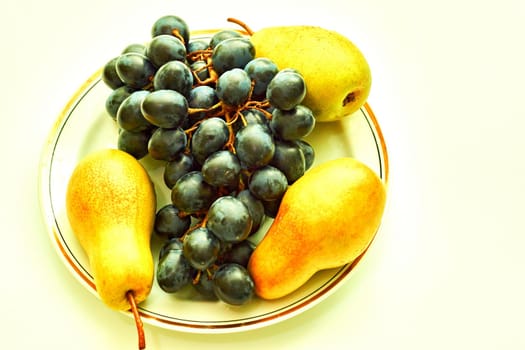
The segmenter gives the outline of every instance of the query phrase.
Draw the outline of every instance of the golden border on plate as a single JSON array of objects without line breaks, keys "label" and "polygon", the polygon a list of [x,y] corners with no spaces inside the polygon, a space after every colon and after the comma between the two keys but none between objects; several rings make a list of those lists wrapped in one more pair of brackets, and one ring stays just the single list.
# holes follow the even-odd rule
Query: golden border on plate
[{"label": "golden border on plate", "polygon": [[[253,316],[249,319],[231,323],[226,322],[206,323],[192,323],[165,319],[154,315],[154,313],[139,307],[139,313],[145,322],[165,328],[195,332],[224,333],[230,330],[234,331],[255,329],[281,321],[285,320],[306,309],[315,305],[327,296],[352,272],[366,252],[366,250],[360,256],[351,263],[340,268],[334,276],[335,278],[328,281],[311,294],[294,303],[279,310],[270,312],[265,316]],[[51,204],[48,195],[44,195],[45,191],[49,189],[49,184],[43,177],[49,175],[47,169],[51,166],[50,161],[54,147],[58,141],[59,131],[66,121],[66,118],[70,115],[79,99],[86,93],[87,88],[99,82],[102,70],[101,68],[87,79],[71,97],[52,126],[45,143],[41,158],[39,170],[39,196],[42,213],[47,225],[49,226],[50,215],[48,211]],[[378,121],[367,101],[361,108],[364,117],[372,123],[371,132],[376,136],[375,141],[378,151],[380,166],[384,171],[382,179],[387,186],[389,175],[389,163],[386,143]],[[76,277],[96,295],[96,287],[92,278],[81,270],[69,255],[59,232],[60,230],[53,218],[53,222],[48,228],[55,244],[55,247]],[[206,30],[194,31],[191,35],[210,35],[220,30]],[[131,312],[122,312],[132,318]],[[240,31],[243,35],[246,32]]]}]

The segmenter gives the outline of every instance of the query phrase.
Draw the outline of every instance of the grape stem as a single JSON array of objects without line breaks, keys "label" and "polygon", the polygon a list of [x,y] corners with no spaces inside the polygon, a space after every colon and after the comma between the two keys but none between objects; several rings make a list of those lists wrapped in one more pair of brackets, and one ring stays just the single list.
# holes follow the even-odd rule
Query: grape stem
[{"label": "grape stem", "polygon": [[184,39],[179,30],[175,28],[175,29],[172,30],[172,35],[179,39],[185,46],[186,44],[186,43]]},{"label": "grape stem", "polygon": [[240,20],[233,18],[227,18],[227,21],[238,25],[244,29],[250,36],[254,34],[254,31],[244,22]]},{"label": "grape stem", "polygon": [[145,341],[145,337],[143,325],[140,315],[138,311],[137,305],[135,301],[135,297],[133,292],[134,291],[130,290],[126,293],[126,297],[131,307],[131,311],[134,317],[138,335],[138,346],[139,350],[143,350],[146,346]]},{"label": "grape stem", "polygon": [[192,281],[193,285],[194,285],[198,284],[201,277],[202,272],[201,270],[197,270],[197,274],[196,275]]}]

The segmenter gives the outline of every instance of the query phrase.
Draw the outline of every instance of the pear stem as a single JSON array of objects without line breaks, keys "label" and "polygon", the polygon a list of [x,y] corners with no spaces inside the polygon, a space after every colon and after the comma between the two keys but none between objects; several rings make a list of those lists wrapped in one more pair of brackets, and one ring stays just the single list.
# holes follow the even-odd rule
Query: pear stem
[{"label": "pear stem", "polygon": [[227,21],[230,22],[237,24],[245,30],[250,36],[254,34],[254,32],[247,24],[240,20],[233,18],[227,18]]},{"label": "pear stem", "polygon": [[138,334],[138,346],[139,350],[143,350],[146,346],[145,341],[145,336],[144,331],[143,324],[138,311],[137,305],[135,301],[134,294],[132,290],[131,290],[126,293],[126,295],[127,299],[131,306],[131,311],[133,314]]}]

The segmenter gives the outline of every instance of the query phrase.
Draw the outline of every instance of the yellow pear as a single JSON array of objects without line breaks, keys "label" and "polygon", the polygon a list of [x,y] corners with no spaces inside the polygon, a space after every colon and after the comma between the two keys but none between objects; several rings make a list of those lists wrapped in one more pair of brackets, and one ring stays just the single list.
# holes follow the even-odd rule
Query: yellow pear
[{"label": "yellow pear", "polygon": [[261,29],[252,34],[251,39],[256,51],[256,57],[266,57],[272,60],[280,69],[293,68],[301,73],[306,83],[307,93],[302,103],[311,109],[317,121],[334,121],[350,115],[359,109],[366,101],[370,92],[372,79],[369,64],[360,50],[347,38],[337,32],[314,26],[280,26]]},{"label": "yellow pear", "polygon": [[251,256],[248,267],[254,281],[256,294],[263,299],[274,299],[282,297],[296,290],[309,280],[312,275],[320,270],[338,267],[353,261],[365,251],[371,242],[380,224],[386,200],[386,190],[384,184],[374,171],[358,160],[344,157],[329,161],[313,168],[290,186],[283,198],[277,214],[268,231]]},{"label": "yellow pear", "polygon": [[116,310],[129,310],[132,306],[127,296],[131,292],[137,304],[146,299],[151,290],[154,273],[154,265],[150,245],[150,240],[153,229],[156,207],[156,198],[154,188],[148,174],[141,164],[132,156],[122,151],[113,149],[105,149],[88,155],[77,164],[69,180],[66,196],[66,208],[68,219],[74,233],[88,257],[97,292],[106,305]]}]

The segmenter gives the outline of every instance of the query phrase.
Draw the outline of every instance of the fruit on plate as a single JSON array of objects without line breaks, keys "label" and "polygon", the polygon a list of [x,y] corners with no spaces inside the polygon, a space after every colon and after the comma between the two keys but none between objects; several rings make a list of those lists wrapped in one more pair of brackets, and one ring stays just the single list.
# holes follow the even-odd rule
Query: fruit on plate
[{"label": "fruit on plate", "polygon": [[343,157],[323,163],[313,168],[288,188],[282,200],[277,216],[265,236],[256,248],[249,261],[248,269],[255,283],[255,294],[264,299],[274,299],[282,297],[294,291],[304,284],[314,273],[320,270],[338,267],[351,262],[357,258],[367,249],[379,227],[386,200],[386,189],[380,178],[365,164],[353,158]]},{"label": "fruit on plate", "polygon": [[[120,131],[115,135],[119,149],[139,159],[149,157],[165,163],[163,177],[170,202],[161,204],[155,223],[156,238],[164,240],[156,267],[156,283],[165,293],[177,293],[192,286],[207,299],[218,299],[229,304],[239,305],[249,302],[253,295],[253,282],[245,269],[252,250],[251,242],[258,239],[257,232],[266,217],[273,217],[286,189],[309,169],[315,157],[314,149],[305,139],[315,128],[315,119],[311,111],[301,103],[308,89],[300,73],[289,69],[279,69],[270,59],[254,57],[255,50],[248,36],[236,31],[218,30],[209,37],[180,36],[187,28],[181,18],[170,16],[160,18],[153,27],[167,27],[168,31],[158,36],[156,29],[144,55],[126,71],[130,53],[125,49],[105,65],[103,79],[111,90],[106,101],[106,110]],[[187,49],[183,58],[179,53],[182,44]],[[173,58],[164,63],[160,56]]]},{"label": "fruit on plate", "polygon": [[136,305],[146,299],[151,290],[154,273],[154,266],[150,243],[150,239],[154,224],[156,205],[156,197],[153,185],[147,172],[135,158],[127,153],[116,149],[104,149],[93,153],[80,160],[69,179],[66,195],[66,209],[71,228],[88,257],[97,292],[105,304],[111,308],[119,310],[133,310],[137,320]]},{"label": "fruit on plate", "polygon": [[271,59],[280,69],[287,68],[293,68],[300,72],[306,82],[307,92],[302,104],[311,109],[318,122],[338,120],[355,112],[366,102],[370,91],[372,79],[369,65],[361,50],[347,38],[337,32],[314,26],[302,26],[280,26],[264,28],[253,33],[250,39],[255,47],[256,57],[265,57]]}]

